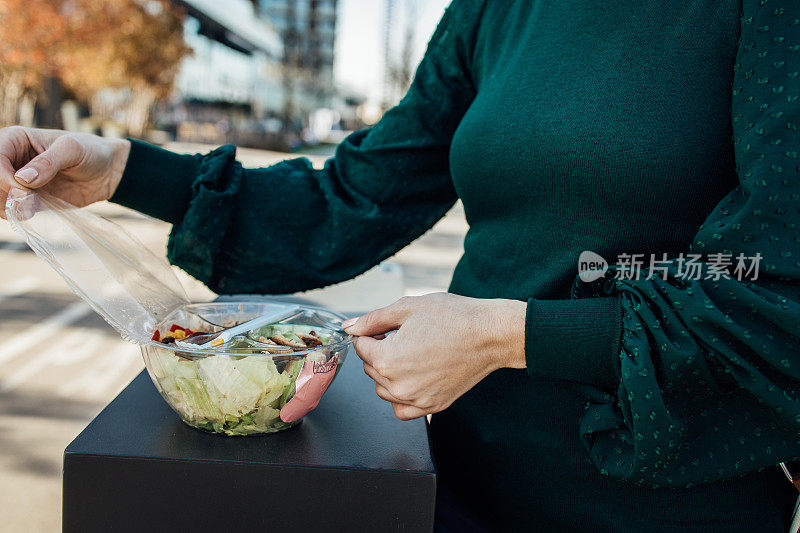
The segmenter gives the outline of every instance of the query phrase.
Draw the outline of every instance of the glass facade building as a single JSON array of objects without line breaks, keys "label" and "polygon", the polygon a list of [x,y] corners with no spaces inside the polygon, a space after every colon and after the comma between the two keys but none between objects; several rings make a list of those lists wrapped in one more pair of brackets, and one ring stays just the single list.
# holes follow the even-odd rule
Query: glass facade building
[{"label": "glass facade building", "polygon": [[301,110],[309,112],[319,108],[331,108],[335,93],[333,69],[337,18],[337,0],[257,0],[259,14],[272,25],[281,37],[284,49],[283,59],[284,77],[283,88],[287,114],[292,110]]}]

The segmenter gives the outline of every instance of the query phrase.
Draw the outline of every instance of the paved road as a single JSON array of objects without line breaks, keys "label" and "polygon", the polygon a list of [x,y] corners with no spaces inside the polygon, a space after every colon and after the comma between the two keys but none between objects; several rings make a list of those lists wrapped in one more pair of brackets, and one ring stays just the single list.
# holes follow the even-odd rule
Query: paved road
[{"label": "paved road", "polygon": [[[13,233],[5,222],[0,221],[0,532],[19,533],[29,532],[44,533],[60,531],[61,469],[63,448],[143,367],[138,348],[121,340],[111,328],[85,304],[69,291],[64,282]],[[446,289],[453,268],[460,253],[466,227],[460,207],[456,207],[437,227],[397,255],[390,264],[379,267],[358,279],[323,291],[311,291],[307,296],[324,304],[351,313],[387,304],[403,294],[419,294]],[[169,226],[116,206],[101,204],[91,209],[124,226],[155,252],[163,254]],[[286,157],[282,154],[245,150],[239,155],[246,166],[264,165]],[[179,275],[193,300],[208,300],[215,295],[180,271]],[[174,145],[173,149],[201,152],[203,147]]]}]

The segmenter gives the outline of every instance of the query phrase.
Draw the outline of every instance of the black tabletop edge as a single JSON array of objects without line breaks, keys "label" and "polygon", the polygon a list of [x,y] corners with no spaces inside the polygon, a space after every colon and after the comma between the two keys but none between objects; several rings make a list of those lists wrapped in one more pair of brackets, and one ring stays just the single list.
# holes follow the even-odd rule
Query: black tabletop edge
[{"label": "black tabletop edge", "polygon": [[426,477],[437,477],[436,471],[405,470],[368,467],[354,467],[319,465],[305,465],[293,463],[247,461],[188,458],[169,458],[140,455],[87,453],[78,451],[71,451],[67,449],[64,453],[64,460],[73,457],[99,458],[105,460],[123,460],[180,463],[190,463],[230,465],[247,465],[288,468],[297,468],[317,470],[356,471],[361,472],[394,473],[406,475],[416,475]]}]

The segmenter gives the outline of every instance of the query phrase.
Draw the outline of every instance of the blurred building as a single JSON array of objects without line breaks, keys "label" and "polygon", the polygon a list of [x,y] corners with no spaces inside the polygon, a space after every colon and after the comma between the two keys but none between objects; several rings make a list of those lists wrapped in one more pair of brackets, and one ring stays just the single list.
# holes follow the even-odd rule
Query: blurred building
[{"label": "blurred building", "polygon": [[282,101],[280,93],[283,51],[280,35],[266,20],[259,18],[253,2],[249,0],[172,0],[187,12],[184,27],[184,40],[192,48],[193,54],[184,60],[175,81],[175,89],[172,99],[155,114],[156,127],[180,141],[212,143],[210,144],[233,143],[244,146],[282,147]]},{"label": "blurred building", "polygon": [[176,80],[174,97],[156,115],[157,126],[168,135],[182,141],[218,144],[226,142],[246,146],[283,149],[294,148],[305,142],[313,143],[325,137],[339,123],[339,115],[331,109],[337,101],[333,71],[337,10],[337,0],[172,0],[186,10],[185,41],[192,47],[193,55],[184,60]]},{"label": "blurred building", "polygon": [[279,34],[268,22],[258,18],[251,2],[247,0],[227,0],[223,3],[212,0],[183,0],[176,2],[185,6],[188,15],[184,27],[184,38],[195,53],[184,61],[176,83],[183,98],[254,105],[255,111],[277,108],[280,102],[274,90],[280,75],[280,64],[283,52]]},{"label": "blurred building", "polygon": [[336,94],[334,87],[334,53],[337,18],[337,0],[256,0],[259,12],[280,33],[283,46],[283,73],[282,94],[284,105],[284,115],[288,117],[299,114],[307,116],[318,109],[331,108]]}]

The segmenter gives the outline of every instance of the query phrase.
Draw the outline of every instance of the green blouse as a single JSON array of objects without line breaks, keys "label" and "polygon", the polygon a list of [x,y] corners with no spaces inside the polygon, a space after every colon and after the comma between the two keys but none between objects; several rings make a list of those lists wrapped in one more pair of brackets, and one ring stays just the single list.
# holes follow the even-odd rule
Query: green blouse
[{"label": "green blouse", "polygon": [[[431,421],[431,434],[441,481],[495,528],[588,531],[779,531],[793,491],[773,465],[800,455],[800,2],[793,0],[718,0],[589,2],[585,0],[454,0],[435,33],[407,96],[374,127],[348,136],[322,170],[299,158],[261,169],[242,169],[229,145],[205,155],[176,155],[136,141],[123,179],[112,200],[173,223],[168,258],[220,293],[284,293],[324,286],[356,276],[390,256],[429,229],[460,197],[470,226],[450,291],[474,297],[527,300],[526,345],[527,371],[504,369],[493,373]],[[603,278],[585,283],[577,277],[581,252],[593,251],[613,263]],[[736,258],[760,258],[758,273],[737,279]],[[617,260],[636,254],[645,261],[638,278]],[[688,254],[701,254],[699,276],[685,277]]]}]

